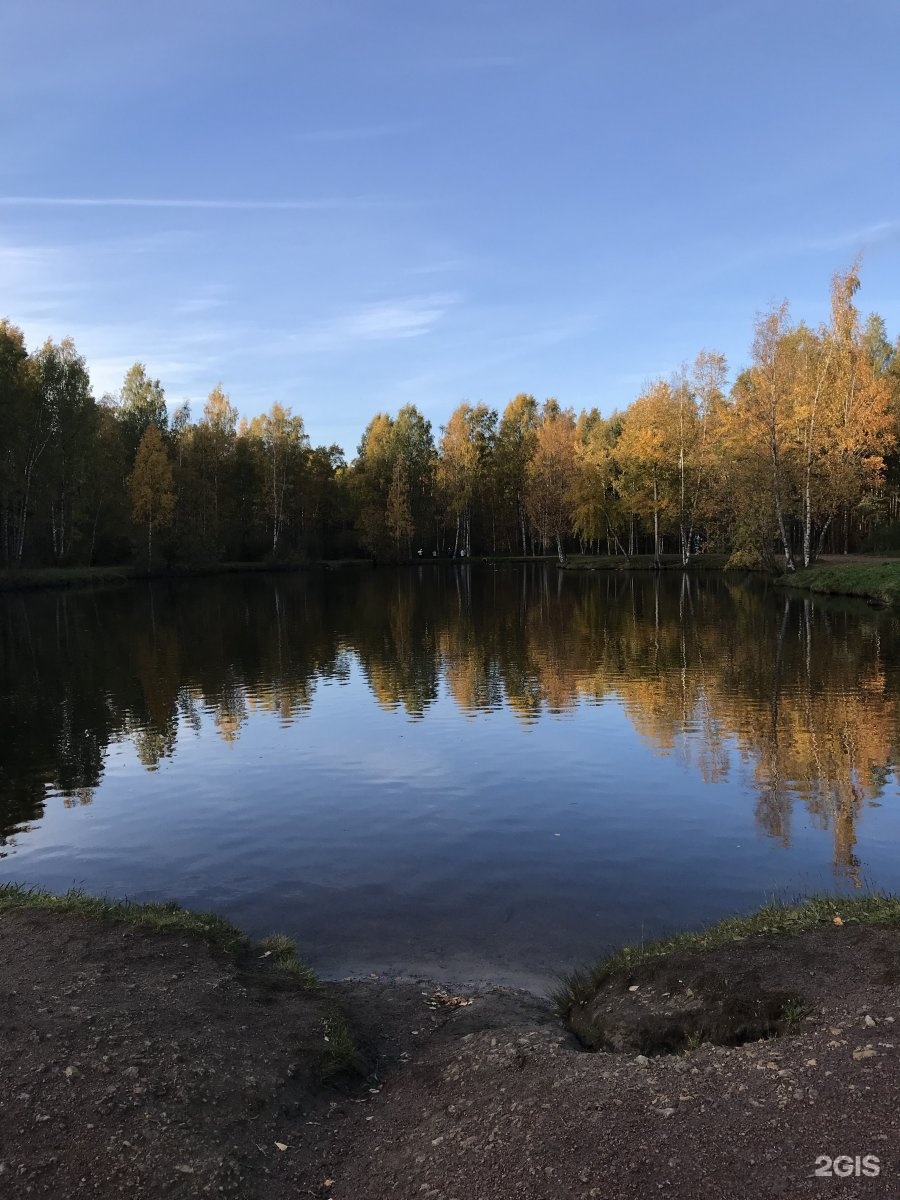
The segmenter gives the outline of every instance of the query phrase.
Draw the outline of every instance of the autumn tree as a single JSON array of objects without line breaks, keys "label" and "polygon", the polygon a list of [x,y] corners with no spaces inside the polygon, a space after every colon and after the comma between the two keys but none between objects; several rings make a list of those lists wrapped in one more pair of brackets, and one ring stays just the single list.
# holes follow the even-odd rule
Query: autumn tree
[{"label": "autumn tree", "polygon": [[606,539],[608,552],[628,555],[623,540],[627,517],[619,492],[619,471],[616,458],[616,447],[622,428],[622,417],[616,413],[606,419],[595,409],[580,415],[576,424],[574,473],[571,492],[573,527],[578,536],[589,543]]},{"label": "autumn tree", "polygon": [[354,467],[353,476],[360,534],[363,542],[371,552],[377,554],[383,547],[385,538],[384,519],[388,493],[393,477],[395,461],[393,434],[393,420],[388,414],[378,413],[371,420],[363,433]]},{"label": "autumn tree", "polygon": [[[758,511],[761,505],[771,511],[787,570],[794,571],[795,565],[789,527],[796,489],[796,431],[792,401],[794,381],[787,351],[787,337],[789,330],[789,311],[786,302],[757,317],[752,348],[752,366],[736,381],[730,413],[729,433],[732,451],[743,456],[745,467],[744,474],[754,487],[739,498],[741,506]],[[768,556],[767,534],[760,530],[762,542],[754,549],[764,556]]]},{"label": "autumn tree", "polygon": [[401,459],[413,529],[410,536],[422,540],[428,535],[434,501],[435,454],[431,425],[413,404],[399,409],[396,419],[385,413],[378,413],[368,424],[359,445],[357,458],[353,466],[353,484],[357,499],[360,533],[367,548],[376,554],[386,549],[390,541],[384,525],[384,516],[397,460]]},{"label": "autumn tree", "polygon": [[496,435],[497,412],[484,405],[472,406],[464,402],[455,409],[443,431],[439,449],[438,477],[441,494],[454,524],[453,553],[457,554],[462,538],[462,551],[468,557],[472,551],[472,520],[473,506],[484,497]]},{"label": "autumn tree", "polygon": [[695,534],[699,520],[713,516],[708,505],[717,458],[714,432],[720,427],[724,412],[724,392],[727,375],[726,359],[721,354],[704,350],[698,354],[689,377],[683,371],[677,385],[677,423],[676,444],[678,456],[678,518],[682,564],[687,565],[694,548]]},{"label": "autumn tree", "polygon": [[410,539],[414,530],[404,458],[398,455],[395,459],[390,487],[388,491],[385,515],[386,525],[395,546],[397,557],[401,556],[401,544],[406,543],[407,556],[411,555]]},{"label": "autumn tree", "polygon": [[521,392],[507,404],[498,427],[494,457],[496,481],[495,492],[497,503],[510,531],[508,549],[513,552],[520,541],[522,555],[528,553],[527,530],[527,508],[526,499],[528,468],[537,443],[538,405],[534,396]]},{"label": "autumn tree", "polygon": [[616,446],[615,457],[620,473],[620,490],[629,509],[648,523],[652,529],[654,556],[658,561],[662,551],[661,539],[665,522],[678,515],[679,486],[678,433],[682,405],[687,403],[685,398],[677,396],[668,382],[659,379],[646,388],[623,414],[622,430]]},{"label": "autumn tree", "polygon": [[575,475],[575,417],[571,409],[562,409],[553,398],[547,400],[542,408],[536,434],[534,451],[528,464],[526,475],[526,508],[545,553],[551,545],[555,546],[559,560],[564,561],[563,538],[571,531],[571,489]]},{"label": "autumn tree", "polygon": [[891,390],[888,378],[873,365],[853,299],[859,287],[859,263],[845,272],[836,274],[832,281],[831,322],[820,334],[827,371],[818,425],[819,431],[811,450],[804,442],[803,555],[807,566],[821,553],[830,524],[843,508],[849,525],[849,513],[880,485],[884,472],[885,454],[892,450],[895,440]]},{"label": "autumn tree", "polygon": [[129,461],[133,461],[138,446],[147,428],[152,424],[162,433],[167,431],[168,420],[164,391],[159,380],[153,380],[147,374],[144,364],[137,362],[126,373],[118,399],[118,412],[123,428],[123,434]]},{"label": "autumn tree", "polygon": [[229,515],[231,493],[229,475],[234,458],[238,413],[220,384],[216,384],[205,402],[201,419],[190,431],[190,436],[183,439],[190,456],[190,467],[196,482],[194,490],[195,511],[194,520],[199,523],[201,539],[204,546],[218,558],[223,554],[223,528]]},{"label": "autumn tree", "polygon": [[171,461],[162,435],[156,423],[149,423],[138,446],[133,468],[128,482],[133,519],[138,523],[147,525],[147,554],[148,568],[152,563],[153,533],[154,527],[160,528],[167,527],[171,521],[175,503],[174,482]]},{"label": "autumn tree", "polygon": [[302,477],[309,448],[309,441],[302,418],[292,414],[291,410],[275,402],[270,410],[250,423],[249,435],[257,441],[263,464],[264,507],[267,514],[271,538],[271,554],[277,555],[283,531],[293,512],[291,502]]}]

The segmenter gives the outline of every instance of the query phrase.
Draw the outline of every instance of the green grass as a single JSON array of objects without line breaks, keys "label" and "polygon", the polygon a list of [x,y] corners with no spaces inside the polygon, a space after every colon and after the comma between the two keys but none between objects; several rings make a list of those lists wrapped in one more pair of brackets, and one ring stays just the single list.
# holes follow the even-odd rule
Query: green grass
[{"label": "green grass", "polygon": [[144,904],[92,896],[80,890],[71,890],[59,896],[41,889],[28,888],[12,883],[0,884],[0,913],[26,909],[50,911],[89,919],[120,921],[152,933],[185,935],[200,939],[221,953],[234,958],[248,950],[250,943],[245,934],[227,921],[214,914],[187,910],[174,901]]},{"label": "green grass", "polygon": [[836,916],[845,925],[900,925],[900,897],[877,895],[855,897],[827,896],[810,897],[796,905],[774,900],[749,915],[728,917],[700,931],[683,932],[646,943],[626,945],[588,970],[574,972],[562,980],[553,997],[561,1014],[566,1017],[573,1007],[587,1003],[606,980],[618,972],[632,970],[640,964],[662,959],[674,953],[711,951],[732,943],[755,937],[800,933],[822,925],[834,924]]},{"label": "green grass", "polygon": [[327,1002],[323,1028],[325,1047],[319,1066],[319,1077],[326,1082],[340,1075],[365,1073],[364,1063],[349,1023],[338,1001],[331,996]]},{"label": "green grass", "polygon": [[299,959],[296,952],[296,944],[293,939],[282,933],[273,933],[261,941],[260,946],[264,953],[271,957],[273,964],[293,975],[308,988],[315,989],[321,986],[319,981],[313,970]]},{"label": "green grass", "polygon": [[894,561],[868,564],[824,565],[811,567],[794,573],[781,576],[776,582],[781,586],[823,594],[857,596],[890,605],[900,602],[900,562]]},{"label": "green grass", "polygon": [[662,554],[658,562],[653,555],[633,555],[629,557],[621,555],[568,555],[565,566],[561,565],[561,569],[574,570],[617,570],[696,569],[723,569],[728,561],[729,555],[712,553],[705,553],[691,556],[687,568],[684,567],[680,554]]}]

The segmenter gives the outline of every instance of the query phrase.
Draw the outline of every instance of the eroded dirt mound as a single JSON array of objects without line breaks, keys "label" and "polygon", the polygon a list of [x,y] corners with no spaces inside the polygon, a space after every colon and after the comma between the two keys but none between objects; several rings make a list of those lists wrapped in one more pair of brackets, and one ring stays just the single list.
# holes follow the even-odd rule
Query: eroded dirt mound
[{"label": "eroded dirt mound", "polygon": [[[898,978],[900,944],[896,931],[847,927],[839,932],[825,928],[795,935],[755,936],[712,950],[679,952],[616,969],[604,977],[589,998],[570,1007],[566,1024],[586,1048],[648,1055],[683,1053],[705,1042],[731,1047],[796,1031],[805,1015],[828,998],[852,969],[853,979],[845,979],[846,986],[884,985]],[[862,958],[853,952],[864,938],[866,951]]]}]

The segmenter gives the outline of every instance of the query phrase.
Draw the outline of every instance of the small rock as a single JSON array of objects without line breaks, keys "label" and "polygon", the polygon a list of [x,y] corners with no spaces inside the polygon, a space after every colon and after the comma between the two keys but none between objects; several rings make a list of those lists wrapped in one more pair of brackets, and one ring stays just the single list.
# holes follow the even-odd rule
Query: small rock
[{"label": "small rock", "polygon": [[841,1027],[829,1027],[829,1033],[834,1037],[840,1037],[843,1031]]},{"label": "small rock", "polygon": [[640,1054],[635,1057],[634,1062],[639,1066],[643,1068],[649,1067],[649,1058],[642,1054]]},{"label": "small rock", "polygon": [[64,1073],[66,1077],[71,1079],[76,1078],[81,1074],[78,1068],[72,1065],[68,1065],[65,1069]]},{"label": "small rock", "polygon": [[671,1107],[667,1107],[665,1108],[658,1108],[653,1111],[655,1111],[665,1118],[671,1117],[675,1112],[675,1108]]},{"label": "small rock", "polygon": [[864,1019],[863,1024],[867,1027],[876,1027],[876,1022],[871,1015],[867,1014]]},{"label": "small rock", "polygon": [[628,991],[632,993],[637,992],[639,989],[639,985],[633,985],[629,986]]},{"label": "small rock", "polygon": [[852,1052],[852,1056],[855,1061],[857,1061],[877,1056],[877,1052],[872,1048],[867,1046],[867,1047],[855,1050]]},{"label": "small rock", "polygon": [[124,1071],[124,1075],[129,1078],[137,1078],[139,1075],[139,1069],[135,1066],[128,1066]]}]

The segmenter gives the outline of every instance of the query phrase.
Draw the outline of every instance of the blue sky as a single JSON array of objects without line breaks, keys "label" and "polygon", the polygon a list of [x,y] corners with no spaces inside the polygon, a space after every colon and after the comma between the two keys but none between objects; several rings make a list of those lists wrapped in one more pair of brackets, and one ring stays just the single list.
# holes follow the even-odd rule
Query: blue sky
[{"label": "blue sky", "polygon": [[24,329],[30,345],[71,334],[88,361],[97,394],[116,389],[131,362],[143,360],[174,403],[189,397],[196,411],[219,380],[243,414],[253,415],[277,400],[300,412],[315,443],[339,441],[351,456],[370,415],[414,401],[437,427],[463,399],[499,407],[522,390],[575,406],[623,407],[649,378],[672,371],[704,347],[724,351],[733,369],[746,363],[755,311],[787,296],[797,317],[824,319],[831,273],[864,252],[862,308],[882,312],[893,337],[900,331],[900,7],[895,0],[557,0],[265,0],[160,0],[152,6],[93,0],[13,0],[4,12],[0,67],[4,151],[0,159],[0,311]]}]

